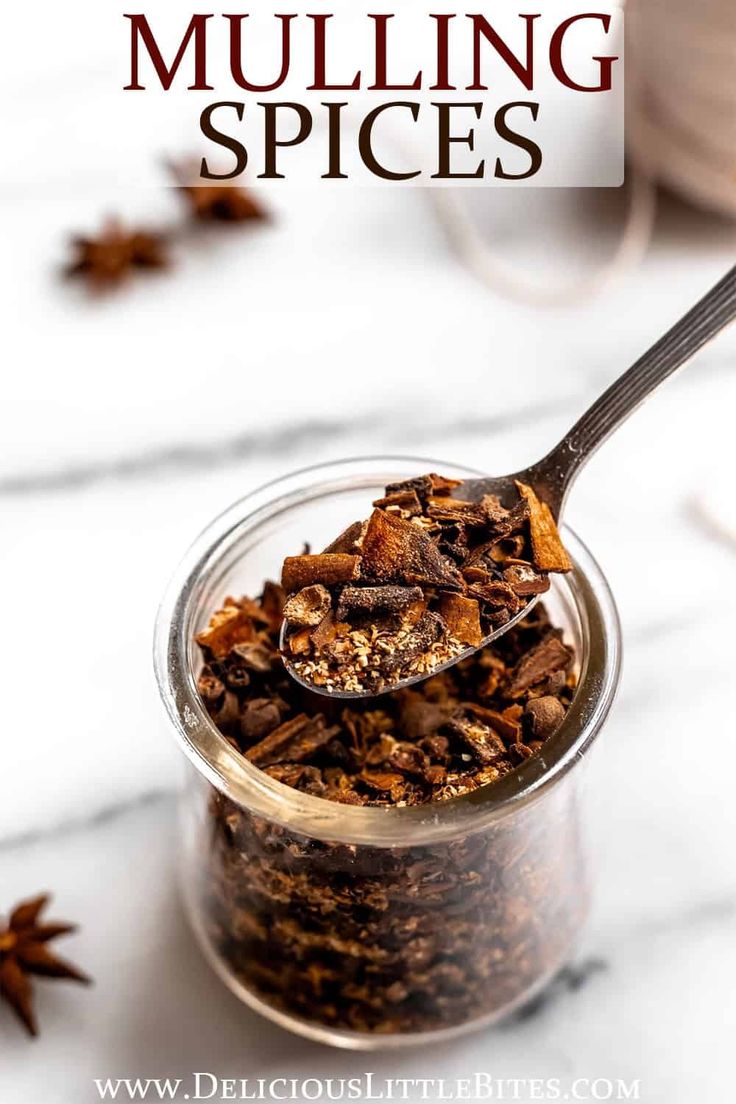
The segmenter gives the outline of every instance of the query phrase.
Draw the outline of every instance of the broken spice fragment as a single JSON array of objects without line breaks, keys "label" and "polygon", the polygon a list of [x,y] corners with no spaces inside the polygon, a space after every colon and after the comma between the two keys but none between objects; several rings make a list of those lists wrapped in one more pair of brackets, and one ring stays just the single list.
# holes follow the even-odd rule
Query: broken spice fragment
[{"label": "broken spice fragment", "polygon": [[572,667],[574,660],[574,652],[560,640],[553,630],[538,644],[520,658],[512,674],[508,690],[509,697],[513,699],[520,697],[534,687],[561,671],[567,672]]},{"label": "broken spice fragment", "polygon": [[308,759],[324,746],[339,732],[339,728],[327,726],[323,715],[319,714],[311,718],[301,714],[282,724],[245,753],[245,757],[255,765],[263,767],[284,762],[298,763]]},{"label": "broken spice fragment", "polygon": [[514,563],[504,569],[503,574],[504,581],[508,584],[516,595],[521,597],[543,593],[550,589],[550,582],[548,577],[542,574],[527,564]]},{"label": "broken spice fragment", "polygon": [[232,599],[228,599],[224,607],[214,613],[207,628],[196,636],[196,642],[211,651],[213,655],[219,658],[228,654],[237,642],[252,640],[254,633],[254,629],[251,615]]},{"label": "broken spice fragment", "polygon": [[448,727],[453,734],[457,735],[468,748],[481,766],[487,766],[504,758],[507,754],[507,748],[500,736],[488,725],[471,712],[461,710],[449,720]]},{"label": "broken spice fragment", "polygon": [[517,481],[516,486],[529,507],[529,520],[534,564],[540,571],[551,572],[567,572],[572,570],[572,563],[561,541],[557,527],[548,505],[540,501],[532,488]]},{"label": "broken spice fragment", "polygon": [[313,584],[302,589],[291,596],[284,605],[284,616],[290,624],[302,627],[313,627],[318,626],[329,612],[331,603],[330,594],[322,584]]}]

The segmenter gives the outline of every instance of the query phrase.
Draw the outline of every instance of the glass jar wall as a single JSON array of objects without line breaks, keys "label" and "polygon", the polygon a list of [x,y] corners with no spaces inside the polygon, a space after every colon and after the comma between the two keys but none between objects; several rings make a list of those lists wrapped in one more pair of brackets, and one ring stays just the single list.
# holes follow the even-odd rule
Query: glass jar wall
[{"label": "glass jar wall", "polygon": [[161,693],[172,727],[190,765],[181,801],[183,882],[189,915],[205,954],[224,980],[245,1002],[290,1029],[325,1042],[364,1049],[428,1041],[497,1020],[533,996],[567,961],[585,917],[589,888],[580,835],[577,793],[583,760],[608,712],[618,679],[619,627],[610,594],[595,562],[570,531],[563,535],[576,567],[569,576],[556,578],[544,604],[578,654],[578,687],[564,722],[538,753],[498,782],[463,795],[421,806],[382,808],[345,806],[289,788],[251,765],[214,727],[196,691],[199,660],[193,638],[228,594],[257,594],[287,556],[307,542],[320,549],[349,522],[366,515],[386,483],[433,469],[457,478],[476,474],[433,460],[365,459],[299,472],[249,495],[211,525],[191,549],[173,581],[160,612],[156,637],[156,667]]}]

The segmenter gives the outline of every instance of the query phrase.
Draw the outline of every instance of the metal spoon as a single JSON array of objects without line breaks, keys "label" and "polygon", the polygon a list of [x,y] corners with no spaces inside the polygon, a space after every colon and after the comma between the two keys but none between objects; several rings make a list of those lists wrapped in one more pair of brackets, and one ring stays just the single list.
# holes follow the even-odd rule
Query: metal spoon
[{"label": "metal spoon", "polygon": [[[532,487],[540,499],[548,504],[556,521],[560,519],[568,493],[577,474],[597,449],[639,406],[648,396],[736,318],[736,265],[694,307],[603,393],[544,459],[522,471],[499,477],[486,477],[467,480],[453,492],[457,497],[478,502],[485,494],[496,495],[504,505],[510,506],[518,500],[517,480]],[[353,691],[333,690],[307,682],[293,669],[286,646],[284,625],[281,632],[280,648],[287,670],[296,681],[310,690],[333,698],[350,699],[376,696],[373,690]],[[453,665],[477,649],[469,647],[428,673],[413,675],[390,685],[384,685],[378,693],[384,694],[424,680]],[[499,637],[529,613],[538,598],[533,597],[518,614],[483,640],[477,648],[483,648]]]}]

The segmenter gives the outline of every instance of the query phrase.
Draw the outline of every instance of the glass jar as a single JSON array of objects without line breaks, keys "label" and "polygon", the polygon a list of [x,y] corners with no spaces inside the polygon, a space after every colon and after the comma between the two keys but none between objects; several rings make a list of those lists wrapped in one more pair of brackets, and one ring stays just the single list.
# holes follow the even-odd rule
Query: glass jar
[{"label": "glass jar", "polygon": [[318,1041],[364,1050],[441,1039],[498,1020],[536,995],[569,958],[586,914],[589,892],[580,835],[577,793],[582,764],[611,707],[619,675],[620,630],[613,600],[599,569],[580,541],[567,529],[563,538],[576,566],[568,576],[555,576],[545,602],[553,622],[563,628],[578,657],[578,687],[563,724],[535,755],[498,782],[445,801],[410,807],[362,807],[339,804],[289,788],[252,766],[215,728],[196,690],[200,660],[194,639],[227,595],[258,594],[265,580],[278,574],[283,559],[304,543],[320,549],[349,523],[366,515],[386,484],[432,469],[459,479],[478,474],[443,462],[401,458],[367,458],[307,469],[267,485],[242,499],[207,528],[187,554],[168,590],[156,624],[155,661],[160,694],[179,745],[189,763],[182,799],[181,852],[184,895],[188,914],[203,951],[222,979],[245,1003],[286,1028]]}]

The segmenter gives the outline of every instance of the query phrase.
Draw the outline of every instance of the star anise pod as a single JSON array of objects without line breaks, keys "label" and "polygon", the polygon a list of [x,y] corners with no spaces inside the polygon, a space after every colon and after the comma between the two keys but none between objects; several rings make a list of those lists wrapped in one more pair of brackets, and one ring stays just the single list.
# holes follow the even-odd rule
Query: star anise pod
[{"label": "star anise pod", "polygon": [[165,240],[161,235],[142,230],[127,231],[116,220],[110,220],[97,238],[76,238],[72,243],[76,253],[75,259],[67,268],[67,275],[85,277],[93,288],[101,291],[120,284],[135,268],[158,269],[168,266]]},{"label": "star anise pod", "polygon": [[166,167],[177,183],[177,189],[185,198],[189,206],[192,217],[199,221],[239,222],[265,220],[269,217],[264,207],[255,199],[250,191],[241,187],[225,185],[215,185],[202,183],[194,162],[169,162]]},{"label": "star anise pod", "polygon": [[49,895],[41,895],[34,899],[20,903],[12,912],[6,928],[0,927],[0,996],[12,1007],[31,1035],[37,1035],[38,1030],[33,1008],[33,997],[30,975],[73,980],[87,985],[90,979],[73,966],[55,955],[47,946],[51,940],[76,930],[74,925],[56,922],[40,923],[40,915],[49,901]]},{"label": "star anise pod", "polygon": [[255,220],[264,220],[268,217],[266,211],[253,197],[250,192],[242,188],[233,187],[198,185],[180,185],[179,189],[188,201],[194,218],[201,221],[241,222]]}]

